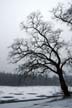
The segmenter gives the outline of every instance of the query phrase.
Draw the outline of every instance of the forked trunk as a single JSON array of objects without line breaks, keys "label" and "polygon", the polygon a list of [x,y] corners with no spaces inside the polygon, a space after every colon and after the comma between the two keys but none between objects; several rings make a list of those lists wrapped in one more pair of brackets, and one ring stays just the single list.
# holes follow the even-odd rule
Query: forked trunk
[{"label": "forked trunk", "polygon": [[64,95],[64,97],[69,97],[70,95],[70,91],[69,93],[68,88],[66,84],[63,76],[62,71],[60,71],[59,74],[59,79],[62,91],[63,91]]}]

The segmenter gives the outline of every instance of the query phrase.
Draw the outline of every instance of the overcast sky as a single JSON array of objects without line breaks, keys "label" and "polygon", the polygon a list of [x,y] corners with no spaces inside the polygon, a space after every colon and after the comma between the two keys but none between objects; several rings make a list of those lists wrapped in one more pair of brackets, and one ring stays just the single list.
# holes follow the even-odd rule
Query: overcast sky
[{"label": "overcast sky", "polygon": [[0,0],[0,71],[6,70],[4,71],[9,72],[13,72],[14,66],[15,65],[9,65],[7,59],[8,53],[8,49],[7,47],[12,43],[14,39],[19,37],[19,38],[23,36],[23,32],[21,31],[19,26],[20,22],[24,20],[28,14],[29,15],[31,12],[35,11],[40,10],[44,16],[46,18],[50,19],[50,15],[49,11],[54,7],[56,7],[59,2],[60,4],[60,2],[65,4],[70,1],[72,0]]}]

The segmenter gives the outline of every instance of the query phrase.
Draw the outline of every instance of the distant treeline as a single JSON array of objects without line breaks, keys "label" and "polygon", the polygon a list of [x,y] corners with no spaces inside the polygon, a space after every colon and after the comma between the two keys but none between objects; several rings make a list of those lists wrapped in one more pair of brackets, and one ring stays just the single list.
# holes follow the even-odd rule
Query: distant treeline
[{"label": "distant treeline", "polygon": [[[21,75],[8,73],[4,73],[0,72],[0,85],[4,85],[5,87],[5,85],[10,86],[27,86],[40,85],[44,85],[42,86],[47,85],[45,86],[50,85],[59,85],[59,82],[58,77],[55,76],[51,77],[39,75],[35,77],[34,76],[30,76],[26,78],[25,79],[23,75]],[[72,85],[72,76],[69,76],[65,77],[65,79],[68,85]]]}]

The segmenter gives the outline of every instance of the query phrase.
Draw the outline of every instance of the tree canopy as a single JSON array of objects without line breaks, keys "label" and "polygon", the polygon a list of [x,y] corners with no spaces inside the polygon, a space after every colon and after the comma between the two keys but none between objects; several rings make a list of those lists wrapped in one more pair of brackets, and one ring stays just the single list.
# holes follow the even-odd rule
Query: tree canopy
[{"label": "tree canopy", "polygon": [[[63,67],[66,63],[70,62],[71,58],[71,53],[69,52],[70,46],[70,45],[63,40],[60,35],[61,35],[61,29],[53,30],[53,29],[50,23],[45,21],[43,21],[43,19],[41,15],[42,14],[38,12],[36,13],[32,13],[27,17],[27,21],[25,25],[23,21],[21,24],[22,28],[23,29],[28,33],[31,35],[32,35],[32,37],[29,42],[25,40],[21,39],[16,39],[12,45],[11,46],[11,50],[9,54],[9,58],[10,57],[12,61],[10,62],[16,63],[23,59],[23,61],[21,65],[19,65],[19,70],[22,71],[27,72],[25,71],[30,72],[32,72],[34,69],[34,73],[37,68],[39,73],[40,70],[43,73],[48,70],[52,71],[57,74],[58,74],[57,71],[57,67],[59,67],[63,68]],[[68,47],[69,45],[69,49]],[[64,54],[65,52],[65,56]]]}]

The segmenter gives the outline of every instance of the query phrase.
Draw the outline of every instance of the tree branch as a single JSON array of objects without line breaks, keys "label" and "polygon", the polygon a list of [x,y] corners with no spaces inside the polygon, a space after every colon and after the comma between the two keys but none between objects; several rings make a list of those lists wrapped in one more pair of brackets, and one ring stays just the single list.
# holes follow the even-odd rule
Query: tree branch
[{"label": "tree branch", "polygon": [[65,64],[69,61],[72,60],[72,57],[70,57],[66,59],[65,60],[62,64],[61,67],[61,70]]}]

